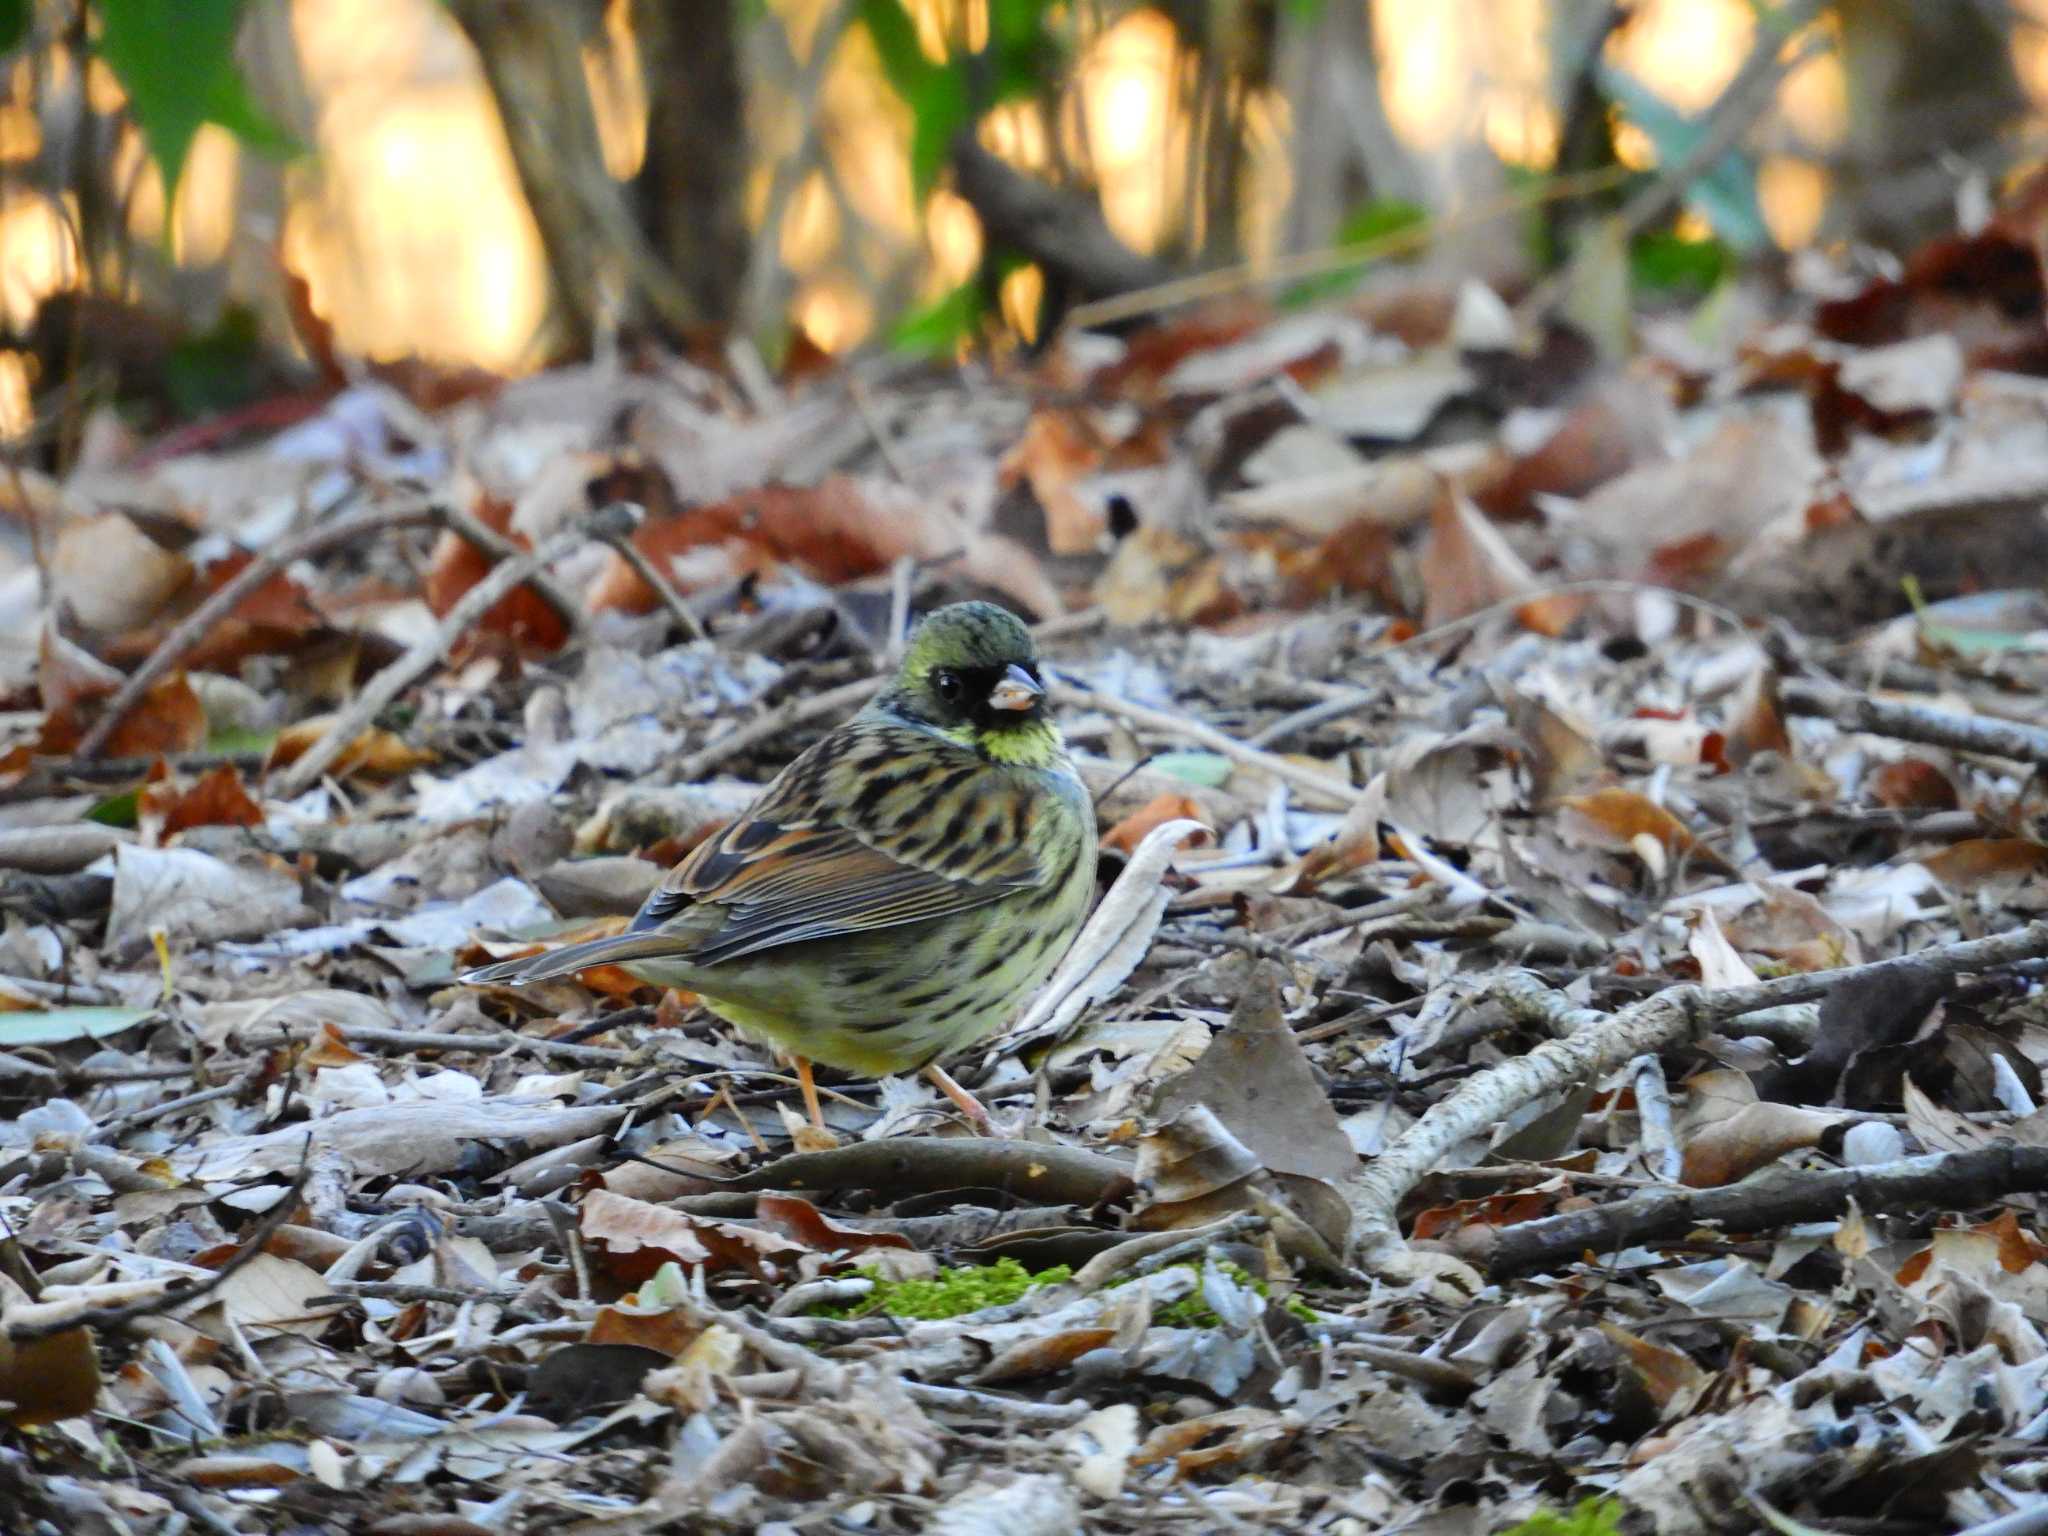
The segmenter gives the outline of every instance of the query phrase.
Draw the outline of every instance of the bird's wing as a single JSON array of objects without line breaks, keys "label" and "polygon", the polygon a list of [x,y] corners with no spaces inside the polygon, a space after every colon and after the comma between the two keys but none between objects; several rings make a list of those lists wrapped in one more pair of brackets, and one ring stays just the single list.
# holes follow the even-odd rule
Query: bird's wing
[{"label": "bird's wing", "polygon": [[864,721],[830,735],[789,766],[745,816],[692,851],[650,896],[633,922],[634,932],[659,928],[698,904],[716,905],[726,916],[715,930],[691,936],[686,958],[705,965],[783,945],[902,925],[965,911],[1049,880],[1038,823],[1054,797],[915,727]]}]

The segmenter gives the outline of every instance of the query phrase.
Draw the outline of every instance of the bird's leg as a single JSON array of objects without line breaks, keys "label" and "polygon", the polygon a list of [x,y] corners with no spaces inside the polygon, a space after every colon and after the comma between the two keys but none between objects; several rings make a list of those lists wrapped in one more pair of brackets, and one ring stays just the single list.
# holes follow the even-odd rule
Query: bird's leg
[{"label": "bird's leg", "polygon": [[960,1085],[934,1062],[923,1069],[923,1074],[956,1105],[977,1129],[987,1134],[991,1127],[989,1112],[971,1092]]},{"label": "bird's leg", "polygon": [[791,1056],[797,1071],[801,1093],[812,1125],[820,1131],[826,1131],[810,1061],[800,1056]]}]

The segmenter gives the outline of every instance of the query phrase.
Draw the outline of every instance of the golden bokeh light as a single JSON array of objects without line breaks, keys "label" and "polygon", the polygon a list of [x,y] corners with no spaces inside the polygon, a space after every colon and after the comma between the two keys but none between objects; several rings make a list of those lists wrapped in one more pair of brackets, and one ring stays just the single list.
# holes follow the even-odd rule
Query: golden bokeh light
[{"label": "golden bokeh light", "polygon": [[1688,115],[1704,111],[1716,101],[1753,46],[1756,18],[1748,0],[1642,0],[1608,43],[1606,57],[1678,111]]},{"label": "golden bokeh light", "polygon": [[1758,167],[1757,188],[1759,205],[1772,237],[1781,248],[1793,249],[1810,244],[1818,232],[1827,203],[1828,179],[1826,172],[1811,161],[1788,156],[1769,156]]},{"label": "golden bokeh light", "polygon": [[842,352],[864,340],[874,326],[873,303],[859,282],[845,271],[833,270],[807,283],[799,292],[791,309],[795,322],[812,342],[827,352]]},{"label": "golden bokeh light", "polygon": [[927,210],[926,221],[932,271],[925,287],[933,296],[950,290],[970,278],[982,258],[983,242],[980,221],[966,201],[950,191],[942,189],[933,195]]},{"label": "golden bokeh light", "polygon": [[1397,136],[1418,150],[1440,149],[1468,126],[1467,97],[1474,66],[1469,31],[1460,6],[1439,0],[1380,0],[1373,12],[1376,51],[1381,67],[1381,90],[1387,116]]},{"label": "golden bokeh light", "polygon": [[19,163],[31,160],[40,152],[43,141],[40,123],[33,110],[21,100],[0,104],[0,161]]},{"label": "golden bokeh light", "polygon": [[638,173],[645,159],[648,103],[638,46],[630,23],[629,8],[624,0],[610,0],[605,9],[602,38],[584,44],[581,61],[606,168],[615,179],[628,180]]},{"label": "golden bokeh light", "polygon": [[910,111],[887,85],[872,44],[864,29],[852,28],[825,74],[820,100],[808,106],[822,115],[824,143],[844,197],[861,218],[895,240],[908,242],[920,232],[908,158],[911,130]]},{"label": "golden bokeh light", "polygon": [[[533,365],[548,303],[546,261],[474,50],[436,0],[288,0],[318,156],[291,169],[279,248],[348,353],[379,357],[408,353],[508,370]],[[864,26],[830,21],[843,0],[769,0],[764,12],[789,46],[782,66],[817,69],[809,100],[756,98],[744,205],[755,226],[777,217],[774,252],[795,281],[789,317],[823,347],[842,350],[874,335],[877,288],[933,298],[972,278],[985,255],[981,226],[970,206],[941,182],[921,207],[911,185],[912,115],[889,84]],[[1203,239],[1207,207],[1192,192],[1200,63],[1162,7],[1056,7],[1050,19],[1075,48],[1065,90],[993,108],[974,125],[988,149],[1028,171],[1079,176],[1097,187],[1110,229],[1140,252]],[[1372,9],[1386,113],[1401,142],[1447,169],[1472,145],[1538,172],[1554,163],[1559,137],[1553,0],[1377,0]],[[1678,110],[1695,114],[1715,101],[1757,36],[1750,0],[1638,0],[1605,56]],[[1234,238],[1255,261],[1276,249],[1287,223],[1293,110],[1278,86],[1258,86],[1232,104],[1243,135]],[[607,0],[581,57],[609,173],[629,179],[645,161],[648,100],[628,0]],[[178,193],[169,249],[186,265],[238,260],[236,217],[250,162],[224,131],[208,125],[195,139]],[[24,324],[41,297],[79,279],[60,206],[19,194],[0,206],[0,308]],[[1843,142],[1849,109],[1842,61],[1832,49],[1800,64],[1780,89],[1784,148],[1819,155]],[[1761,166],[1760,195],[1773,237],[1797,245],[1819,231],[1829,181],[1811,161],[1780,153]],[[922,53],[933,62],[988,43],[991,0],[906,0]],[[118,142],[114,171],[139,238],[163,240],[162,184],[132,128]],[[2036,101],[2048,106],[2048,0],[2018,0],[2026,18],[2012,33],[2015,63]],[[42,126],[26,107],[0,104],[0,162],[25,163],[42,149]],[[1013,326],[1028,326],[1040,303],[1042,275],[1024,268],[1003,282],[999,307]],[[1627,166],[1653,168],[1656,149],[1637,125],[1616,121],[1616,152]],[[83,85],[96,108],[118,108],[122,89],[102,61],[87,60]],[[19,101],[80,66],[59,50],[40,84],[14,68]],[[813,157],[779,208],[769,207],[778,169],[802,152]],[[827,37],[831,58],[811,60]]]},{"label": "golden bokeh light", "polygon": [[2014,22],[2010,30],[2010,48],[2016,74],[2036,111],[2048,111],[2048,0],[2013,0]]},{"label": "golden bokeh light", "polygon": [[57,206],[40,193],[19,188],[0,191],[0,310],[10,330],[24,331],[32,324],[42,300],[74,284],[78,274],[77,252],[69,222]]},{"label": "golden bokeh light", "polygon": [[13,350],[0,350],[0,438],[17,441],[29,432],[34,422],[30,364],[32,360],[27,354]]},{"label": "golden bokeh light", "polygon": [[235,139],[225,130],[211,123],[203,125],[193,140],[177,189],[173,223],[173,251],[178,260],[189,265],[208,265],[225,257],[233,235],[241,167],[241,150]]},{"label": "golden bokeh light", "polygon": [[[1118,237],[1139,251],[1154,251],[1167,231],[1169,210],[1180,201],[1186,155],[1176,153],[1173,115],[1169,111],[1176,72],[1178,46],[1174,26],[1163,14],[1150,8],[1129,13],[1090,42],[1077,63],[1076,76],[1086,143],[1101,191],[1105,218]],[[1182,143],[1186,129],[1184,115],[1180,126]]]},{"label": "golden bokeh light", "polygon": [[820,267],[838,247],[841,233],[838,210],[823,172],[814,172],[800,184],[785,210],[780,233],[779,254],[784,265],[793,273],[806,274]]},{"label": "golden bokeh light", "polygon": [[1803,49],[1817,30],[1833,45],[1792,69],[1780,88],[1778,106],[1804,146],[1817,152],[1838,148],[1846,138],[1848,123],[1848,92],[1846,72],[1838,50],[1839,24],[1830,16],[1788,41],[1789,49]]},{"label": "golden bokeh light", "polygon": [[410,352],[508,370],[527,363],[544,311],[543,253],[489,99],[456,86],[423,86],[391,96],[374,116],[344,125],[322,114],[320,177],[315,191],[294,201],[285,230],[286,263],[307,278],[315,309],[332,320],[343,349],[379,358]]},{"label": "golden bokeh light", "polygon": [[1037,341],[1038,319],[1045,288],[1044,275],[1036,265],[1027,265],[1011,272],[1002,281],[998,294],[1000,312],[1006,325],[1027,344]]}]

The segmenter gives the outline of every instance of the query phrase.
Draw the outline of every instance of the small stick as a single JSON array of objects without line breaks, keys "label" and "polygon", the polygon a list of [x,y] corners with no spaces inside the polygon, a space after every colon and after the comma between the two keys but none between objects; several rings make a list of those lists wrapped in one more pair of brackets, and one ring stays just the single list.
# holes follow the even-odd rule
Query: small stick
[{"label": "small stick", "polygon": [[396,697],[443,660],[456,641],[493,606],[537,572],[587,538],[587,531],[580,526],[557,533],[540,547],[499,563],[448,611],[434,630],[375,676],[307,752],[286,768],[274,793],[288,800],[308,790]]},{"label": "small stick", "polygon": [[1055,689],[1062,702],[1105,712],[1131,725],[1195,742],[1223,756],[1266,773],[1340,810],[1351,806],[1361,791],[1355,786],[1251,746],[1207,724],[1186,717],[1132,703],[1069,681],[1059,680]]},{"label": "small stick", "polygon": [[[509,1031],[469,1034],[424,1032],[368,1026],[335,1026],[336,1032],[348,1045],[390,1047],[405,1050],[487,1053],[504,1052],[539,1056],[595,1066],[614,1066],[628,1064],[635,1052],[523,1035]],[[241,1044],[250,1049],[270,1049],[302,1042],[303,1037],[280,1031],[241,1037]]]},{"label": "small stick", "polygon": [[80,761],[97,757],[119,724],[159,679],[169,672],[244,600],[291,563],[395,529],[431,524],[441,519],[441,509],[429,503],[416,502],[315,527],[259,555],[164,636],[152,654],[123,683],[73,752]]},{"label": "small stick", "polygon": [[1661,1189],[1597,1207],[1498,1228],[1488,1263],[1488,1277],[1496,1281],[1570,1262],[1586,1252],[1603,1253],[1681,1236],[1704,1224],[1736,1232],[1763,1232],[1791,1223],[1821,1220],[1841,1214],[1853,1199],[1865,1211],[1896,1213],[1908,1207],[1977,1208],[2013,1192],[2048,1189],[2048,1148],[2001,1143],[1966,1151],[1927,1155],[1874,1165],[1812,1171],[1770,1168],[1730,1186],[1710,1189]]},{"label": "small stick", "polygon": [[1054,1426],[1064,1426],[1076,1423],[1094,1410],[1088,1402],[1053,1403],[1010,1397],[978,1390],[925,1383],[905,1378],[899,1383],[913,1401],[932,1409],[988,1412],[1017,1421]]},{"label": "small stick", "polygon": [[745,724],[735,727],[680,762],[673,771],[670,781],[681,784],[698,782],[714,768],[792,726],[835,715],[864,703],[883,686],[885,679],[878,676],[858,680],[820,694],[792,698]]},{"label": "small stick", "polygon": [[235,1081],[199,1090],[123,1115],[96,1128],[92,1135],[92,1140],[113,1142],[135,1128],[204,1104],[234,1097],[246,1090],[255,1081],[255,1074],[245,1074]]},{"label": "small stick", "polygon": [[[438,508],[439,520],[452,532],[497,562],[513,558],[525,552],[514,539],[493,529],[469,512],[451,503]],[[588,628],[582,604],[547,571],[538,571],[527,584],[562,621],[572,637],[581,636]]]},{"label": "small stick", "polygon": [[619,501],[608,504],[597,513],[591,526],[594,536],[609,547],[652,589],[689,640],[699,642],[708,638],[705,628],[673,583],[632,540],[632,535],[644,516],[644,509],[632,502]]},{"label": "small stick", "polygon": [[1779,692],[1782,705],[1789,713],[1827,718],[1841,728],[1913,742],[2000,757],[2048,768],[2048,730],[2014,721],[1976,717],[1893,700],[1887,700],[1810,680],[1786,681]]}]

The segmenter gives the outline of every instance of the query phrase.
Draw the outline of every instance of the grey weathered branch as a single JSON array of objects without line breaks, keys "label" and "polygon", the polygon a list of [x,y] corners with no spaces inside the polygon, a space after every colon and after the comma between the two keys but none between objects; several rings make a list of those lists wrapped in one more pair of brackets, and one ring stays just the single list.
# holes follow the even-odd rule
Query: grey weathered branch
[{"label": "grey weathered branch", "polygon": [[1731,1232],[1762,1232],[1793,1223],[1826,1219],[1842,1213],[1853,1199],[1865,1211],[1970,1209],[2015,1192],[2048,1190],[2048,1148],[2008,1144],[1923,1156],[1877,1165],[1813,1171],[1768,1168],[1734,1185],[1712,1189],[1665,1189],[1600,1206],[1499,1228],[1486,1267],[1490,1279],[1500,1280],[1570,1262],[1587,1253],[1610,1253],[1629,1246],[1676,1238],[1706,1224]]},{"label": "grey weathered branch", "polygon": [[[1675,1046],[1746,1012],[1819,998],[1849,977],[1952,975],[1990,969],[2048,955],[2048,919],[2000,936],[1940,946],[1912,955],[1867,964],[1795,975],[1709,992],[1693,985],[1674,986],[1609,1016],[1521,1002],[1570,1032],[1471,1078],[1435,1105],[1381,1153],[1347,1191],[1354,1215],[1354,1243],[1362,1262],[1389,1272],[1402,1272],[1410,1262],[1396,1219],[1401,1201],[1444,1154],[1528,1104],[1619,1067],[1637,1055]],[[1526,973],[1511,973],[1496,984],[1496,995],[1508,1000],[1549,989]]]},{"label": "grey weathered branch", "polygon": [[2048,730],[2019,722],[1965,715],[1913,703],[1879,698],[1814,680],[1793,680],[1781,684],[1780,702],[1789,713],[1830,719],[1840,728],[1950,749],[2002,757],[2040,767],[2048,767]]}]

